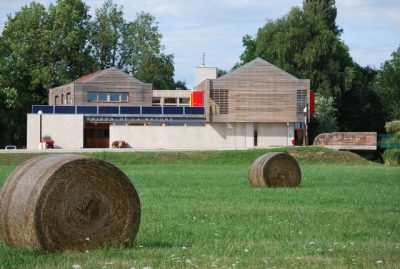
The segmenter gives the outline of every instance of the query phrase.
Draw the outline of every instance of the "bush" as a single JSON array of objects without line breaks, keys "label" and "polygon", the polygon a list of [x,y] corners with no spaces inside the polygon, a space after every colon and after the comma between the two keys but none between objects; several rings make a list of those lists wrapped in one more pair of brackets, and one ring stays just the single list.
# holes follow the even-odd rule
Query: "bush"
[{"label": "bush", "polygon": [[400,135],[400,120],[396,120],[396,121],[387,122],[385,125],[386,132],[389,133],[399,133]]},{"label": "bush", "polygon": [[386,149],[383,155],[384,161],[386,165],[400,165],[400,149],[388,149],[387,151]]}]

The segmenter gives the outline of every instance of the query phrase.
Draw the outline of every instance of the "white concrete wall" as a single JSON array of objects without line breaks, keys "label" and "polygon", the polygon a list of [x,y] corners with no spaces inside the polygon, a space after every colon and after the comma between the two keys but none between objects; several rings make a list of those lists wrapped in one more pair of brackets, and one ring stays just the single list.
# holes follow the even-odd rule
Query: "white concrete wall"
[{"label": "white concrete wall", "polygon": [[[125,140],[132,148],[141,149],[242,149],[254,147],[254,142],[253,123],[213,123],[202,126],[114,126],[110,126],[110,145],[113,141],[120,140]],[[292,138],[294,133],[293,124],[288,125],[279,123],[260,123],[258,126],[258,147],[283,146],[290,145],[288,131],[291,132]]]},{"label": "white concrete wall", "polygon": [[279,146],[288,146],[292,145],[290,140],[294,138],[294,124],[292,123],[286,124],[288,123],[259,123],[258,126],[258,136],[259,134],[258,143],[258,147]]},{"label": "white concrete wall", "polygon": [[[84,138],[84,124],[83,115],[51,114],[42,114],[42,136],[46,135],[50,135],[53,140],[54,140],[56,148],[71,149],[78,149],[83,148]],[[27,114],[27,149],[39,149],[40,129],[40,124],[39,115],[35,114]]]},{"label": "white concrete wall", "polygon": [[218,71],[216,67],[196,67],[195,70],[195,86],[196,86],[202,82],[207,79],[216,79],[217,77],[217,73]]},{"label": "white concrete wall", "polygon": [[[112,142],[116,140],[125,140],[133,149],[245,149],[254,147],[254,123],[211,123],[204,126],[130,126],[110,125],[110,148]],[[55,142],[56,148],[71,149],[78,149],[83,148],[84,138],[84,124],[83,115],[62,115],[44,114],[42,117],[42,135],[50,135]],[[258,148],[276,146],[286,146],[291,145],[291,140],[294,136],[294,125],[283,123],[258,123]],[[27,149],[38,149],[39,139],[39,115],[35,114],[28,114],[27,121]]]}]

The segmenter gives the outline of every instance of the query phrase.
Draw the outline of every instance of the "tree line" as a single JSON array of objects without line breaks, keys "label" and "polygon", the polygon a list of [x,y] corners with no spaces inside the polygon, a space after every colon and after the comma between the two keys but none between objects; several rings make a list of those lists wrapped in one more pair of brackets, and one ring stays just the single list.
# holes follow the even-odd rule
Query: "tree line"
[{"label": "tree line", "polygon": [[316,91],[316,117],[311,119],[311,140],[317,133],[336,131],[384,131],[385,121],[400,119],[400,48],[392,54],[392,59],[385,62],[379,70],[369,67],[362,67],[353,60],[346,45],[341,38],[342,30],[336,23],[337,11],[334,0],[304,0],[302,7],[293,7],[288,14],[276,20],[269,20],[263,27],[259,28],[255,37],[248,35],[244,36],[242,41],[245,49],[240,57],[240,61],[234,68],[242,65],[257,57],[261,57],[297,77],[310,79],[312,89]]},{"label": "tree line", "polygon": [[[162,37],[155,17],[148,13],[140,12],[131,22],[124,19],[123,8],[108,0],[91,16],[87,5],[81,0],[59,0],[54,4],[50,4],[47,8],[43,5],[35,2],[23,7],[13,15],[9,15],[0,38],[0,145],[11,144],[26,145],[26,115],[30,110],[32,104],[46,104],[48,89],[70,82],[84,75],[100,69],[114,66],[145,82],[153,83],[154,88],[161,89],[186,88],[185,83],[180,81],[174,81],[174,55],[165,53],[161,41]],[[334,0],[304,0],[302,7],[293,7],[289,13],[278,19],[269,21],[259,29],[255,37],[248,35],[243,37],[244,52],[240,56],[240,62],[233,67],[237,68],[259,56],[299,78],[310,78],[311,88],[316,91],[316,115],[311,122],[311,138],[320,132],[341,131],[375,131],[382,132],[386,121],[400,119],[400,48],[393,52],[392,58],[385,62],[379,70],[369,67],[362,67],[353,60],[346,45],[341,38],[343,30],[336,23],[337,11]]]}]

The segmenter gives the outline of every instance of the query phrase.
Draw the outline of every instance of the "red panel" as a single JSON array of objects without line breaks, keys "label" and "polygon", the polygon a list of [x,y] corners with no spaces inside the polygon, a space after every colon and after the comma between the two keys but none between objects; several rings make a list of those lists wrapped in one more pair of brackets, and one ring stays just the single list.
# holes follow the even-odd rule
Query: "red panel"
[{"label": "red panel", "polygon": [[310,90],[310,115],[313,116],[315,115],[315,92],[314,90]]},{"label": "red panel", "polygon": [[191,94],[191,106],[196,107],[202,107],[203,105],[203,91],[193,91]]}]

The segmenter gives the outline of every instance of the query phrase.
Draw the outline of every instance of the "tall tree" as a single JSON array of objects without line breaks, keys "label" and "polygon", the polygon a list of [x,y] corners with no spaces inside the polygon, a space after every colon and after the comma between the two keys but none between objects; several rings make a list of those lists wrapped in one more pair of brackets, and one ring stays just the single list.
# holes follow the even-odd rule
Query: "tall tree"
[{"label": "tall tree", "polygon": [[142,62],[146,60],[146,56],[151,55],[159,55],[162,49],[161,42],[162,35],[159,33],[158,24],[150,13],[141,12],[136,15],[135,20],[126,24],[124,28],[121,55],[121,61],[119,67],[132,74],[136,74],[137,73]]},{"label": "tall tree", "polygon": [[12,144],[21,145],[25,144],[26,130],[26,114],[30,109],[31,103],[42,103],[46,101],[47,89],[51,84],[51,70],[50,66],[51,60],[51,38],[48,29],[48,15],[44,6],[40,4],[33,2],[29,6],[25,6],[13,16],[9,15],[3,31],[0,42],[0,88],[8,92],[11,89],[17,89],[15,108],[15,113],[3,115],[3,121],[6,128],[2,130],[3,144]]},{"label": "tall tree", "polygon": [[377,92],[382,99],[383,106],[386,112],[386,121],[400,119],[400,46],[397,50],[392,53],[392,59],[388,60],[382,65],[376,80],[376,84]]},{"label": "tall tree", "polygon": [[91,54],[91,49],[88,43],[88,35],[90,19],[90,15],[88,14],[89,8],[85,3],[80,0],[58,0],[56,5],[51,4],[49,7],[49,24],[48,29],[51,33],[52,51],[52,84],[55,85],[65,84],[85,74],[92,72],[95,68],[95,64]]},{"label": "tall tree", "polygon": [[140,80],[145,82],[152,83],[154,89],[174,89],[174,82],[173,78],[174,74],[173,55],[168,55],[161,53],[163,54],[157,55],[152,54],[144,55],[145,59],[146,60],[142,60],[139,69],[136,73],[135,77]]},{"label": "tall tree", "polygon": [[21,145],[26,144],[26,115],[31,109],[31,104],[47,104],[47,89],[68,82],[93,70],[93,62],[88,48],[87,25],[90,18],[88,14],[88,8],[81,0],[58,0],[55,5],[50,5],[49,11],[41,4],[33,2],[28,6],[23,7],[13,15],[9,15],[0,39],[0,89],[15,89],[17,93],[16,97],[15,112],[6,117],[4,137],[0,142]]},{"label": "tall tree", "polygon": [[163,53],[164,48],[161,44],[161,40],[162,36],[159,32],[157,23],[154,16],[148,13],[142,12],[138,13],[132,22],[124,22],[122,8],[123,7],[119,7],[110,0],[107,0],[101,8],[96,11],[96,18],[91,24],[91,42],[93,49],[93,55],[100,70],[114,65],[135,77],[145,82],[152,83],[155,88],[166,89],[174,87],[174,68],[173,55]]},{"label": "tall tree", "polygon": [[118,7],[112,0],[107,0],[103,5],[103,6],[95,11],[95,18],[91,25],[91,35],[90,39],[93,50],[93,54],[99,68],[102,69],[113,66],[118,66],[120,58],[121,51],[122,34],[124,27],[124,23],[122,7]]}]

